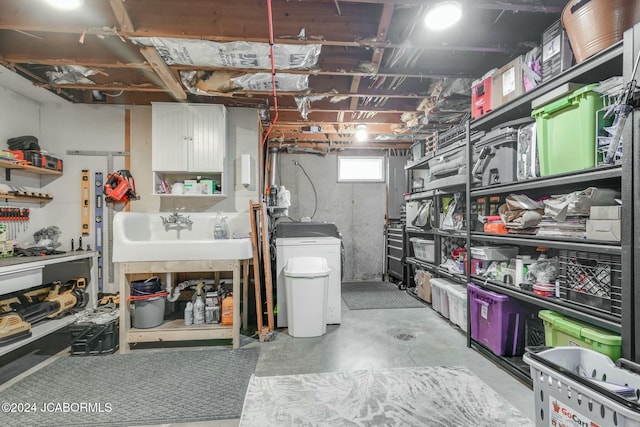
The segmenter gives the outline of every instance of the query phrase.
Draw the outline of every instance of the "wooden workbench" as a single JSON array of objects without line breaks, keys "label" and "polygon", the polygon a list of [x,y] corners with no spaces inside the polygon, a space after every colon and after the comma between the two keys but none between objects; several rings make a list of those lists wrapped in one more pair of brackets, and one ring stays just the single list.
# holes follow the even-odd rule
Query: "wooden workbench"
[{"label": "wooden workbench", "polygon": [[[249,260],[239,260],[168,261],[136,262],[115,263],[118,273],[120,299],[121,303],[119,339],[120,353],[126,353],[130,351],[130,343],[145,342],[178,341],[220,339],[232,339],[233,348],[239,348],[241,318],[240,307],[240,270],[243,266],[243,281],[245,285],[242,293],[244,309],[242,315],[243,322],[246,328],[247,318],[248,280]],[[233,271],[233,325],[209,324],[185,326],[183,319],[167,321],[155,328],[141,329],[131,327],[131,319],[130,306],[127,302],[130,294],[130,276],[134,274],[165,275],[164,284],[172,284],[172,273],[209,272],[220,272],[223,271]]]}]

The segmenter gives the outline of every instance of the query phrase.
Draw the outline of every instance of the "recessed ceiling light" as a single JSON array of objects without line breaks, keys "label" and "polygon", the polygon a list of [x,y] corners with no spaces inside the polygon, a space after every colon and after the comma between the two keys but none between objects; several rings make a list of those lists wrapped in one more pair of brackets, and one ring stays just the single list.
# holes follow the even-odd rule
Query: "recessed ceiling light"
[{"label": "recessed ceiling light", "polygon": [[56,8],[60,9],[69,10],[76,9],[80,7],[84,4],[84,0],[46,0],[47,3]]},{"label": "recessed ceiling light", "polygon": [[367,130],[366,125],[358,125],[356,128],[355,137],[357,141],[362,142],[366,141],[368,134]]},{"label": "recessed ceiling light", "polygon": [[442,1],[431,8],[427,13],[424,21],[427,28],[436,31],[443,30],[456,24],[461,19],[462,13],[462,5],[457,1]]}]

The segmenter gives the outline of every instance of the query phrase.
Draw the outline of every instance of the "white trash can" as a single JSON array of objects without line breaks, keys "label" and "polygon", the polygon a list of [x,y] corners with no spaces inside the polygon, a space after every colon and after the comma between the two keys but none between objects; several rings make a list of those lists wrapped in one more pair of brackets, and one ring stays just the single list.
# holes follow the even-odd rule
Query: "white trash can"
[{"label": "white trash can", "polygon": [[288,330],[289,335],[293,337],[317,337],[326,333],[328,291],[330,268],[326,259],[321,257],[295,257],[289,259],[284,269]]}]

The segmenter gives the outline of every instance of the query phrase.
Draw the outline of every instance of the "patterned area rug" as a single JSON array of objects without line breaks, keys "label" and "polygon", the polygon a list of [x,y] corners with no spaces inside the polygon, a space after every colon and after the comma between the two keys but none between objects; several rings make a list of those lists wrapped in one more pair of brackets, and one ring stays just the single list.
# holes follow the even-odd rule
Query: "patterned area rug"
[{"label": "patterned area rug", "polygon": [[361,282],[342,282],[342,297],[349,310],[382,309],[413,308],[423,308],[427,306],[406,293],[405,291],[399,290],[397,286],[389,282],[382,282],[365,281]]},{"label": "patterned area rug", "polygon": [[534,426],[534,422],[520,412],[464,367],[423,367],[368,370],[330,373],[264,377],[252,376],[245,399],[240,425],[245,427],[256,426],[400,426],[477,427],[510,426],[515,427]]},{"label": "patterned area rug", "polygon": [[[226,349],[200,349],[156,352],[136,351],[129,354],[79,357],[63,357],[13,385],[0,394],[0,401],[5,405],[0,412],[0,426],[14,426],[145,425],[192,422],[239,418],[247,386],[257,364],[259,348],[230,350]],[[14,407],[16,412],[6,411]]]}]

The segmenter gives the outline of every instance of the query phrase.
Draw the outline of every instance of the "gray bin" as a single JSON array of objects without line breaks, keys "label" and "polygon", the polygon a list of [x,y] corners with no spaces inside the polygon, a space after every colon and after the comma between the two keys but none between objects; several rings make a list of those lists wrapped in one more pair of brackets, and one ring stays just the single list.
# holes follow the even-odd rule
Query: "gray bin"
[{"label": "gray bin", "polygon": [[152,298],[135,300],[135,308],[133,314],[132,326],[135,328],[146,329],[156,327],[163,323],[165,312],[165,297],[154,297]]},{"label": "gray bin", "polygon": [[518,133],[517,129],[508,127],[493,130],[488,133],[475,144],[474,149],[477,159],[473,167],[472,174],[476,181],[481,186],[486,186],[510,183],[516,181],[517,177],[517,171],[516,162]]}]

